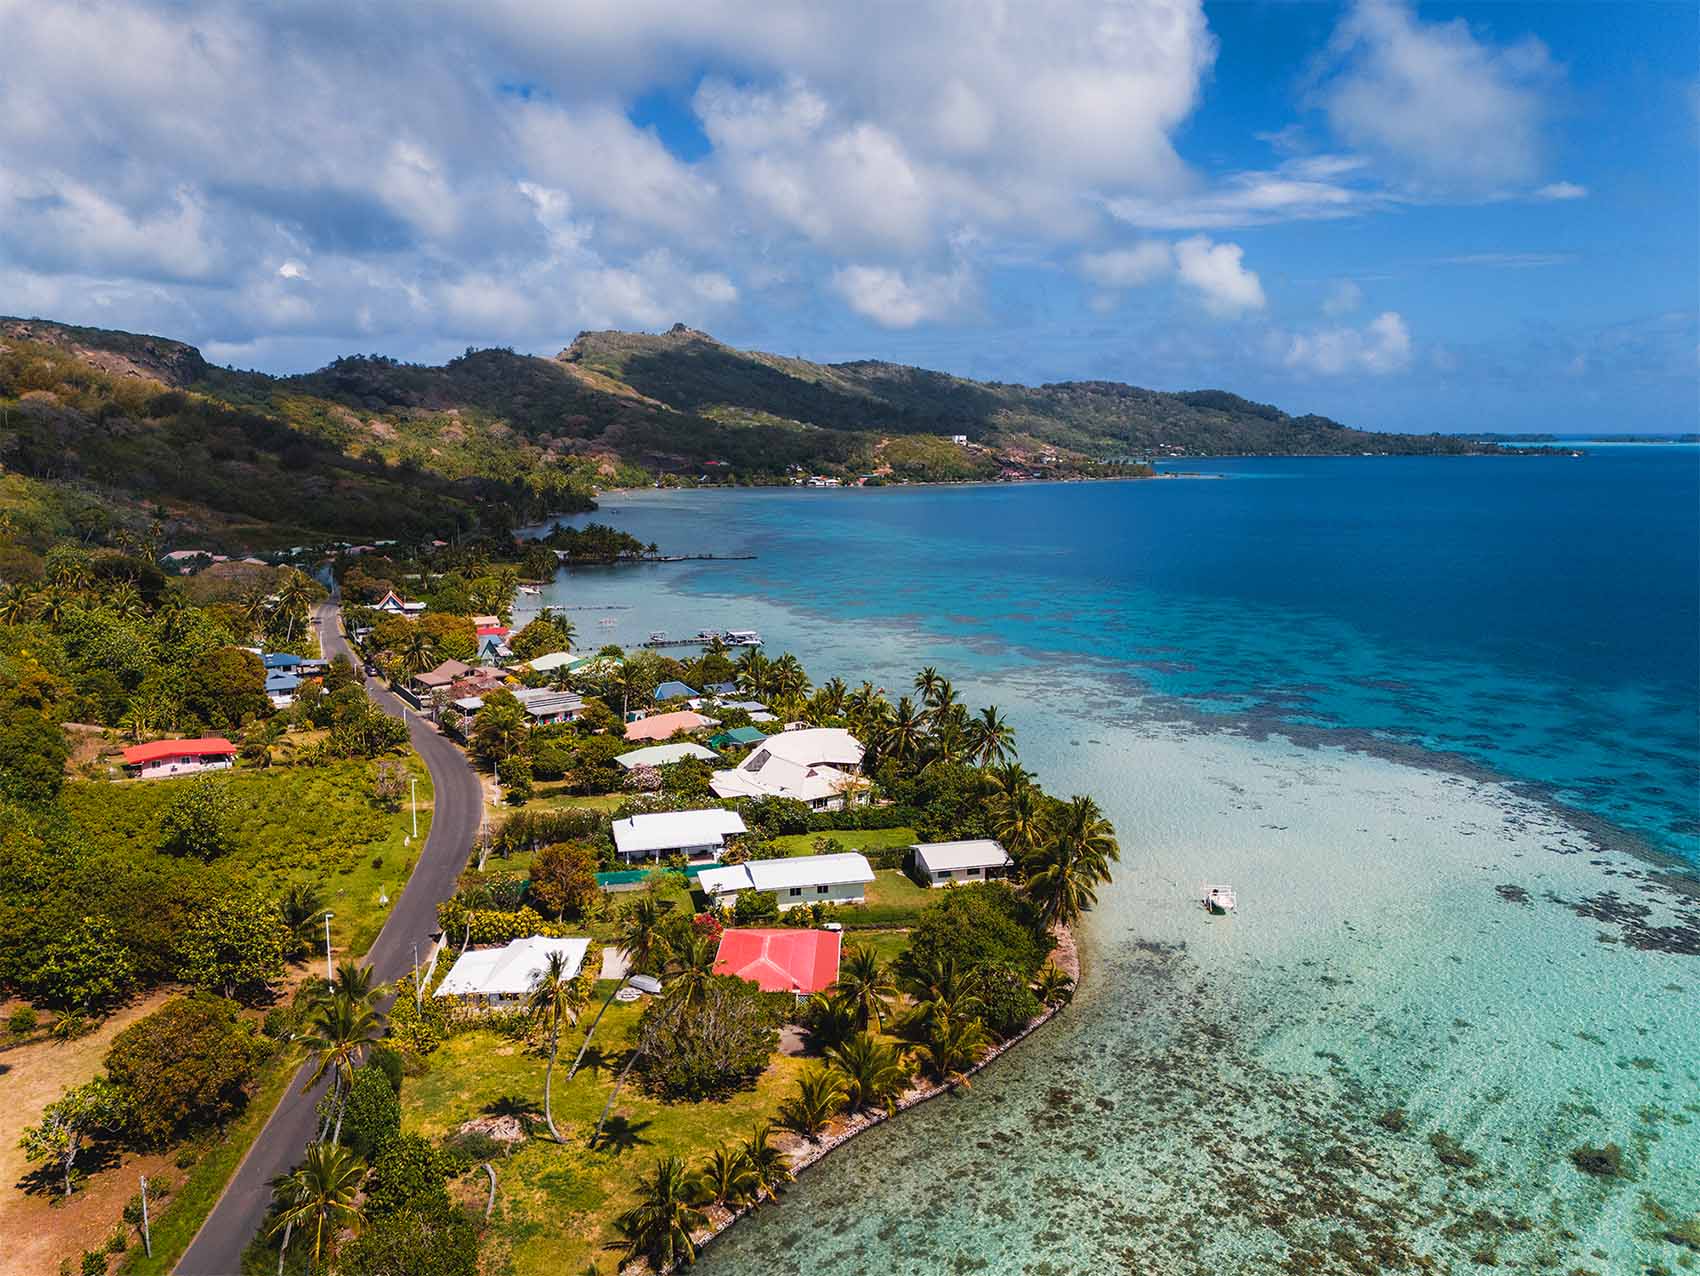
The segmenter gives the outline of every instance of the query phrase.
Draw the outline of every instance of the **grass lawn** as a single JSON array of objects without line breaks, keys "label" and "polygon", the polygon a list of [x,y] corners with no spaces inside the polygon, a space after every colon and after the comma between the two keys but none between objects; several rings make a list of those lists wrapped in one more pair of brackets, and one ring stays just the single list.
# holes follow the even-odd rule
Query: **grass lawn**
[{"label": "grass lawn", "polygon": [[863,927],[899,927],[911,925],[922,908],[934,901],[929,890],[917,885],[905,874],[896,870],[876,870],[874,881],[867,886],[867,904],[862,907],[849,907],[842,910],[841,917],[848,929],[859,929]]},{"label": "grass lawn", "polygon": [[815,841],[825,839],[836,839],[844,849],[853,851],[880,850],[913,845],[918,839],[915,830],[908,828],[851,830],[785,835],[772,839],[775,849],[785,855],[807,855],[816,853]]},{"label": "grass lawn", "polygon": [[[774,1114],[792,1090],[803,1061],[778,1055],[754,1087],[721,1102],[664,1103],[649,1097],[633,1073],[605,1130],[602,1148],[592,1153],[586,1144],[634,1034],[642,1005],[614,1005],[604,1017],[587,1063],[570,1085],[561,1083],[582,1038],[576,1031],[562,1042],[552,1105],[565,1145],[549,1142],[546,1129],[496,1165],[499,1195],[484,1249],[483,1270],[525,1276],[580,1272],[593,1261],[605,1272],[614,1266],[612,1218],[636,1201],[635,1182],[661,1156],[673,1154],[695,1162],[720,1144],[744,1137],[756,1122]],[[405,1080],[402,1095],[404,1128],[435,1138],[509,1099],[541,1107],[545,1060],[540,1054],[493,1032],[477,1031],[453,1036],[429,1058],[430,1072]]]},{"label": "grass lawn", "polygon": [[[564,792],[548,792],[546,786],[539,786],[540,793],[517,809],[538,810],[581,807],[610,813],[631,798],[631,794],[617,793],[598,795],[576,795]],[[503,808],[508,811],[517,808]]]},{"label": "grass lawn", "polygon": [[[417,779],[419,840],[413,840],[408,800],[396,814],[384,811],[370,798],[375,761],[345,760],[314,767],[277,767],[261,770],[238,769],[220,774],[230,793],[233,849],[223,861],[244,870],[268,894],[277,895],[293,880],[309,880],[318,884],[333,914],[333,944],[361,954],[371,946],[407,880],[430,825],[433,793],[429,773],[422,760],[410,750],[398,755]],[[80,830],[102,853],[155,856],[161,819],[169,803],[193,779],[67,783],[61,801]]]},{"label": "grass lawn", "polygon": [[846,933],[845,945],[858,945],[872,949],[882,961],[894,962],[909,945],[909,934],[908,930],[860,930]]}]

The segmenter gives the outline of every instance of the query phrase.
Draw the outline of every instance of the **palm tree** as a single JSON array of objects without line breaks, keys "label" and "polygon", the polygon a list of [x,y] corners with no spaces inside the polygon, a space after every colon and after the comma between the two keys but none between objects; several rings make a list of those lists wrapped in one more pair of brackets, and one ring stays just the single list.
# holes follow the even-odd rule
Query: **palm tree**
[{"label": "palm tree", "polygon": [[832,1067],[841,1077],[849,1107],[855,1112],[881,1105],[890,1112],[909,1081],[909,1071],[902,1052],[865,1030],[828,1049],[827,1056]]},{"label": "palm tree", "polygon": [[345,1226],[358,1227],[363,1217],[355,1202],[367,1166],[353,1152],[334,1143],[315,1142],[308,1146],[302,1165],[274,1183],[274,1193],[284,1206],[270,1228],[269,1235],[285,1232],[283,1245],[286,1250],[290,1234],[297,1226],[313,1228],[313,1246],[310,1269],[316,1269],[327,1241]]},{"label": "palm tree", "polygon": [[22,585],[4,582],[0,587],[0,623],[19,624],[26,622],[33,614],[35,609],[34,598],[31,592]]},{"label": "palm tree", "polygon": [[759,647],[749,647],[734,663],[734,671],[738,685],[750,694],[758,697],[764,695],[769,689],[773,662],[769,660]]},{"label": "palm tree", "polygon": [[407,675],[412,676],[428,671],[439,663],[435,643],[425,631],[416,628],[407,635],[400,647],[397,656],[400,668]]},{"label": "palm tree", "polygon": [[144,614],[145,608],[142,597],[135,584],[129,581],[120,581],[113,588],[105,600],[105,605],[114,615],[126,621],[138,619]]},{"label": "palm tree", "polygon": [[774,695],[788,699],[806,697],[810,684],[805,669],[794,654],[787,652],[771,665],[769,682]]},{"label": "palm tree", "polygon": [[959,1084],[965,1087],[969,1084],[966,1074],[991,1042],[983,1025],[977,1018],[964,1014],[939,1012],[932,1017],[918,1053],[940,1084]]},{"label": "palm tree", "polygon": [[1059,812],[1055,828],[1059,834],[1072,840],[1088,859],[1104,867],[1097,880],[1099,884],[1109,879],[1107,862],[1119,862],[1119,847],[1112,824],[1104,815],[1092,797],[1076,795]]},{"label": "palm tree", "polygon": [[627,658],[612,667],[607,676],[609,698],[619,697],[622,708],[622,721],[634,705],[647,703],[654,693],[661,680],[659,667],[654,657],[647,652]]},{"label": "palm tree", "polygon": [[1059,967],[1053,962],[1048,962],[1039,972],[1033,985],[1033,991],[1040,1002],[1047,1007],[1056,1006],[1070,999],[1073,991],[1073,980]]},{"label": "palm tree", "polygon": [[699,1007],[704,1003],[717,956],[717,943],[692,928],[676,942],[668,943],[669,953],[665,968],[669,978],[666,996],[680,999],[690,1006]]},{"label": "palm tree", "polygon": [[1045,851],[1039,869],[1029,877],[1027,891],[1039,908],[1040,916],[1048,926],[1075,924],[1084,911],[1096,903],[1095,885],[1108,873],[1101,856],[1086,850],[1072,836],[1064,835],[1056,838]]},{"label": "palm tree", "polygon": [[664,964],[669,948],[665,929],[667,910],[655,894],[646,892],[630,901],[616,922],[616,941],[626,954],[634,972],[646,972]]},{"label": "palm tree", "polygon": [[809,1068],[799,1077],[796,1093],[780,1107],[779,1116],[781,1125],[813,1142],[830,1121],[842,1108],[847,1097],[843,1080],[835,1070],[816,1065]]},{"label": "palm tree", "polygon": [[359,1065],[367,1046],[382,1036],[381,1018],[371,1006],[338,990],[317,1004],[302,1039],[309,1049],[314,1067],[304,1086],[309,1091],[328,1074],[332,1077],[332,1106],[335,1113],[335,1128],[331,1135],[332,1144],[339,1142],[344,1100],[355,1069]]},{"label": "palm tree", "polygon": [[856,1031],[857,1027],[852,1009],[841,997],[824,993],[814,993],[805,1004],[804,1019],[808,1026],[810,1043],[812,1048],[828,1048],[846,1039]]},{"label": "palm tree", "polygon": [[990,827],[993,834],[1011,853],[1018,862],[1024,862],[1044,840],[1048,826],[1047,811],[1043,795],[1030,784],[1009,792],[994,795],[989,805]]},{"label": "palm tree", "polygon": [[866,1030],[871,1022],[876,1026],[883,1025],[890,1001],[896,997],[898,991],[889,966],[880,960],[876,952],[866,945],[852,944],[846,948],[835,990],[851,1012],[858,1029]]},{"label": "palm tree", "polygon": [[733,1210],[748,1201],[753,1191],[754,1179],[743,1148],[723,1146],[710,1153],[697,1177],[697,1184],[702,1200]]},{"label": "palm tree", "polygon": [[548,1062],[546,1067],[544,1116],[552,1137],[559,1143],[563,1141],[552,1118],[552,1076],[557,1056],[560,1024],[564,1018],[569,1024],[576,1023],[584,999],[581,985],[567,974],[565,953],[550,952],[544,968],[527,996],[526,1011],[532,1023],[546,1025],[548,1034]]},{"label": "palm tree", "polygon": [[960,967],[954,957],[931,957],[920,960],[911,949],[900,963],[900,974],[904,987],[915,1004],[907,1019],[912,1024],[924,1027],[935,1018],[970,1015],[980,1008],[978,996],[980,977],[977,969]]},{"label": "palm tree", "polygon": [[496,760],[506,759],[523,750],[530,737],[530,724],[523,707],[509,696],[502,695],[493,697],[479,709],[473,723],[473,743],[475,751],[485,758]]},{"label": "palm tree", "polygon": [[1014,754],[1015,731],[1002,717],[995,706],[987,706],[969,724],[966,732],[968,752],[978,766],[985,767],[1005,760]]},{"label": "palm tree", "polygon": [[309,950],[316,936],[317,924],[323,912],[323,902],[317,887],[310,882],[293,882],[286,890],[279,902],[279,911],[291,940],[291,955],[298,956]]},{"label": "palm tree", "polygon": [[968,725],[965,713],[960,705],[954,704],[947,709],[933,714],[930,723],[930,736],[928,740],[929,765],[937,764],[952,765],[968,759],[970,755]]},{"label": "palm tree", "polygon": [[707,1226],[707,1217],[696,1207],[701,1198],[697,1187],[688,1176],[683,1162],[677,1156],[657,1160],[653,1173],[639,1182],[639,1203],[617,1217],[615,1226],[626,1243],[625,1261],[648,1258],[656,1271],[664,1270],[676,1264],[687,1265],[695,1263],[696,1247],[691,1234]]},{"label": "palm tree", "polygon": [[384,989],[382,985],[375,984],[372,968],[361,964],[356,959],[344,958],[337,963],[335,970],[334,990],[356,1002],[369,1007],[373,1007]]},{"label": "palm tree", "polygon": [[841,717],[845,714],[848,689],[842,678],[835,676],[820,686],[816,697],[823,716],[829,718]]},{"label": "palm tree", "polygon": [[989,790],[995,795],[1007,796],[1032,786],[1034,776],[1013,757],[982,768],[982,776]]},{"label": "palm tree", "polygon": [[877,754],[901,764],[912,761],[919,756],[924,744],[926,733],[926,719],[924,713],[917,709],[910,697],[902,696],[892,717],[877,739]]},{"label": "palm tree", "polygon": [[951,682],[947,679],[940,678],[931,692],[923,697],[924,702],[932,712],[935,721],[939,716],[949,714],[957,705],[957,697]]},{"label": "palm tree", "polygon": [[936,668],[930,665],[922,668],[916,675],[913,682],[914,690],[925,703],[930,703],[933,696],[944,680]]},{"label": "palm tree", "polygon": [[286,620],[285,641],[293,641],[296,626],[305,614],[313,596],[312,582],[302,573],[290,568],[284,574],[278,586],[276,597],[277,608]]},{"label": "palm tree", "polygon": [[778,1189],[793,1179],[793,1173],[783,1153],[772,1142],[772,1123],[762,1123],[756,1126],[741,1149],[752,1174],[752,1197],[757,1202],[767,1198],[777,1199]]}]

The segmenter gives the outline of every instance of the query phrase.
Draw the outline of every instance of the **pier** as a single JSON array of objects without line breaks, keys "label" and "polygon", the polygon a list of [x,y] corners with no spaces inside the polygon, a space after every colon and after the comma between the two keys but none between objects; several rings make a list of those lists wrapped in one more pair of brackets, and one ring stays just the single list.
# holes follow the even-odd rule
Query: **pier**
[{"label": "pier", "polygon": [[764,641],[756,631],[730,631],[704,630],[694,636],[686,638],[671,638],[663,631],[654,631],[639,645],[651,649],[690,647],[704,647],[718,639],[726,648],[761,647]]}]

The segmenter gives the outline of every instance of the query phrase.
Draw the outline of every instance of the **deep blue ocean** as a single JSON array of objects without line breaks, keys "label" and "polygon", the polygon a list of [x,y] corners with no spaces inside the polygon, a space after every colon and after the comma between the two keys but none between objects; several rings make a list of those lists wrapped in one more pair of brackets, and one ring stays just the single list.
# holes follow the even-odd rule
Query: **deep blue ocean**
[{"label": "deep blue ocean", "polygon": [[765,616],[770,644],[786,645],[786,612],[855,631],[841,646],[864,664],[829,668],[802,651],[812,673],[904,678],[904,668],[880,668],[878,633],[917,632],[957,676],[1024,664],[1109,678],[1154,706],[1214,723],[1395,752],[1527,783],[1664,851],[1700,864],[1700,447],[1602,447],[1581,458],[1255,458],[1166,466],[1202,476],[1131,482],[912,488],[610,494],[597,515],[671,551],[757,555],[752,562],[665,565],[563,575],[557,600],[576,603],[582,644],[643,635],[596,628],[594,604],[679,631],[757,623],[755,600],[782,610]]}]

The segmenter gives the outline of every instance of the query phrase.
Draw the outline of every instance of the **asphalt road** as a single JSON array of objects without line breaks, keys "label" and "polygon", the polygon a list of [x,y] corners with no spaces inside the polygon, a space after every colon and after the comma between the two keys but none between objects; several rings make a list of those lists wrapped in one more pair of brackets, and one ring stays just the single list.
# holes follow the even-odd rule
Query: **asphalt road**
[{"label": "asphalt road", "polygon": [[[378,705],[407,722],[412,743],[428,765],[434,788],[434,813],[428,837],[410,878],[367,957],[379,981],[389,982],[411,971],[416,941],[422,958],[436,929],[436,904],[451,896],[483,817],[482,790],[462,751],[408,712],[396,697],[369,680],[366,688]],[[315,1131],[315,1107],[325,1087],[302,1093],[308,1069],[303,1067],[175,1269],[178,1276],[239,1276],[241,1255],[259,1228],[269,1207],[272,1179],[295,1168]],[[313,610],[325,657],[343,654],[356,659],[340,629],[337,607],[326,602]]]}]

